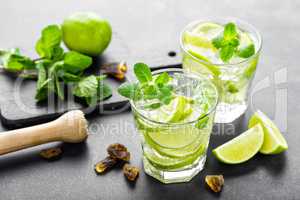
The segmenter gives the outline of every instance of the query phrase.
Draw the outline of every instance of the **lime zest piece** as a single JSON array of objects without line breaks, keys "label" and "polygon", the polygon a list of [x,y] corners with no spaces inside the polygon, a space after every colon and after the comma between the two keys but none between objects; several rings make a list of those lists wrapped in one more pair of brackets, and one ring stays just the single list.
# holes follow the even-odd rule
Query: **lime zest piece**
[{"label": "lime zest piece", "polygon": [[262,111],[258,110],[253,115],[250,119],[249,122],[248,127],[252,127],[256,125],[256,124],[260,124],[262,126],[264,133],[264,142],[260,150],[260,153],[265,154],[277,154],[282,152],[288,149],[288,145],[285,139],[278,128],[274,123],[274,122],[267,117]]},{"label": "lime zest piece", "polygon": [[264,136],[263,129],[259,123],[233,139],[214,149],[213,153],[219,161],[229,164],[237,164],[242,163],[247,161],[255,155],[260,149],[261,148],[264,141]]}]

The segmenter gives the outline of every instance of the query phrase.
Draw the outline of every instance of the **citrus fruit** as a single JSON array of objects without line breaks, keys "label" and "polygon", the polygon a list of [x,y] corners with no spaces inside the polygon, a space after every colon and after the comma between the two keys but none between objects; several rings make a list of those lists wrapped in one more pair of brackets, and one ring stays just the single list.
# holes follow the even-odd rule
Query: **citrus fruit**
[{"label": "citrus fruit", "polygon": [[262,112],[258,110],[253,115],[250,119],[249,122],[248,126],[251,127],[256,126],[254,125],[259,124],[263,127],[264,137],[264,141],[262,146],[260,150],[260,153],[267,154],[277,154],[282,152],[288,149],[288,145],[286,141],[282,135],[280,131],[272,121]]},{"label": "citrus fruit", "polygon": [[248,160],[254,156],[260,149],[262,145],[264,140],[264,136],[263,129],[260,124],[257,124],[240,135],[220,146],[213,150],[213,153],[219,161],[229,164],[237,164],[242,163]]},{"label": "citrus fruit", "polygon": [[66,18],[62,24],[63,40],[65,44],[69,49],[88,55],[92,56],[96,56],[102,53],[106,49],[109,44],[111,40],[112,34],[112,30],[109,22],[103,19],[96,14],[91,12],[77,12]]}]

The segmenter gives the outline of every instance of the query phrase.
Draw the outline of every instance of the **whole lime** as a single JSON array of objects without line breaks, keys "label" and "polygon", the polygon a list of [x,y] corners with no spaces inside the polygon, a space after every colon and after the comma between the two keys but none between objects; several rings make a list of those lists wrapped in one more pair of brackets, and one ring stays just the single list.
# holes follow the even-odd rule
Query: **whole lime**
[{"label": "whole lime", "polygon": [[65,19],[62,25],[63,40],[66,46],[70,49],[87,55],[94,56],[100,55],[107,47],[111,40],[112,34],[112,30],[110,25],[108,21],[100,17],[96,14],[91,12],[77,12]]}]

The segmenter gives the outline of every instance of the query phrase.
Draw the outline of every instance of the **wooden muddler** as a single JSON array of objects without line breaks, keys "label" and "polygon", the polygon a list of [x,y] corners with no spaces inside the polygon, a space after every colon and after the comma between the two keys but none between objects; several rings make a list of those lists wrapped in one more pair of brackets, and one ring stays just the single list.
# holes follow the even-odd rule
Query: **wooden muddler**
[{"label": "wooden muddler", "polygon": [[82,111],[78,110],[73,110],[75,111],[70,111],[62,115],[62,116],[55,120],[47,123],[29,127],[0,133],[0,155],[12,152],[26,148],[50,142],[60,141],[72,143],[78,143],[84,141],[87,137],[87,122]]}]

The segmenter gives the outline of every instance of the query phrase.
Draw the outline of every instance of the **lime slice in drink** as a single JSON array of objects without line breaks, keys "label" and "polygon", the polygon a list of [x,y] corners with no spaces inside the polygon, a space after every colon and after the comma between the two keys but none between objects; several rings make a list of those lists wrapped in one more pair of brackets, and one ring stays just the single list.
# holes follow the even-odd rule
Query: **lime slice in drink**
[{"label": "lime slice in drink", "polygon": [[237,164],[242,163],[248,160],[254,156],[260,149],[263,143],[264,139],[264,137],[263,128],[259,124],[246,131],[237,137],[229,141],[213,150],[213,153],[219,161],[229,164]]},{"label": "lime slice in drink", "polygon": [[193,154],[189,156],[181,158],[174,158],[161,155],[158,154],[147,147],[145,147],[144,150],[144,155],[151,163],[153,165],[159,168],[167,170],[176,169],[186,166],[193,163],[199,156],[200,155],[204,154],[205,148],[201,147]]},{"label": "lime slice in drink", "polygon": [[176,123],[181,121],[188,117],[192,112],[191,104],[189,99],[183,96],[177,96],[169,106],[165,109],[170,110],[171,110],[172,113],[170,115],[168,111],[168,114],[169,116],[167,120],[166,121],[170,123]]},{"label": "lime slice in drink", "polygon": [[223,26],[219,24],[208,22],[204,23],[202,23],[197,26],[197,27],[193,29],[193,33],[195,33],[206,37],[207,38],[211,39],[215,37],[222,32],[223,28]]},{"label": "lime slice in drink", "polygon": [[288,149],[288,145],[286,141],[282,135],[280,131],[272,121],[262,112],[258,110],[254,114],[250,119],[249,122],[248,126],[251,127],[256,126],[254,125],[259,124],[263,127],[264,135],[264,142],[260,150],[261,153],[266,154],[277,154],[282,152]]},{"label": "lime slice in drink", "polygon": [[213,45],[210,39],[209,39],[198,34],[192,33],[194,32],[187,31],[184,35],[184,42],[187,44],[197,47],[208,48],[215,52],[217,50]]}]

